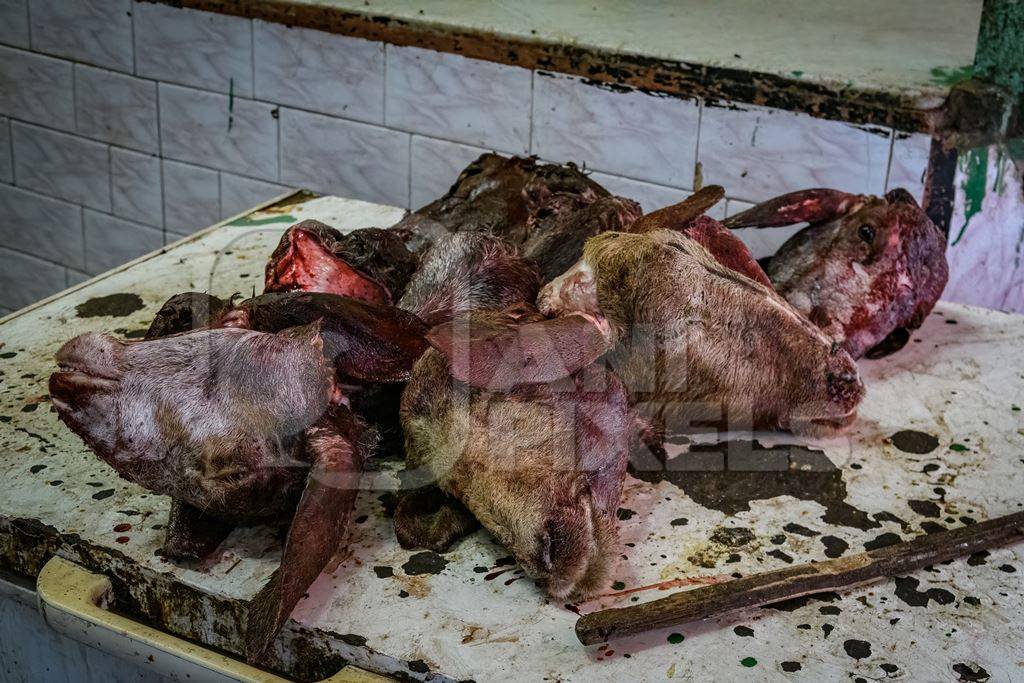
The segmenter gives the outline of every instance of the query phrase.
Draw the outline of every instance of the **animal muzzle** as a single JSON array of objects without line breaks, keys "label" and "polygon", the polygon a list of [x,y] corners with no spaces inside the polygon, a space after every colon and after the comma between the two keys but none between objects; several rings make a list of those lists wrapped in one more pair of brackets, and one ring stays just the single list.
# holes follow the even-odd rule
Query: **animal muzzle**
[{"label": "animal muzzle", "polygon": [[88,333],[74,338],[62,346],[55,356],[59,371],[51,375],[49,383],[51,399],[58,410],[83,402],[97,392],[110,392],[117,388],[123,375],[121,368],[124,358],[124,343],[106,334]]}]

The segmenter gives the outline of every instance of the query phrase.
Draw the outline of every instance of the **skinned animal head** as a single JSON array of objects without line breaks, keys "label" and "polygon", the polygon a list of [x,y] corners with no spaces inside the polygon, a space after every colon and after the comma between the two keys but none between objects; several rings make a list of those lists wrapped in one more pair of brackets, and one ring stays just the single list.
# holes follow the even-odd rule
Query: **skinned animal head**
[{"label": "skinned animal head", "polygon": [[900,335],[904,342],[910,337],[905,331],[919,327],[940,296],[948,277],[945,238],[906,190],[892,190],[883,197],[853,195],[833,190],[818,189],[790,193],[756,206],[727,220],[731,228],[783,226],[806,221],[812,223],[787,241],[772,258],[766,271],[777,291],[797,309],[839,342],[855,358],[862,356],[891,335]]},{"label": "skinned animal head", "polygon": [[365,228],[344,234],[316,220],[304,220],[288,229],[268,261],[266,269],[265,292],[279,292],[296,290],[344,295],[370,303],[385,304],[399,299],[416,267],[417,259],[405,246],[397,232],[376,228]]},{"label": "skinned animal head", "polygon": [[682,432],[716,424],[731,427],[780,428],[810,433],[844,426],[852,420],[864,390],[855,364],[847,353],[770,289],[720,264],[696,241],[674,231],[660,230],[639,234],[605,233],[588,241],[582,261],[540,291],[538,308],[550,315],[581,311],[606,318],[615,347],[608,360],[642,411],[652,411]]},{"label": "skinned animal head", "polygon": [[273,335],[240,329],[200,330],[152,340],[125,342],[106,334],[88,333],[70,340],[55,356],[61,369],[50,377],[50,393],[59,418],[122,476],[155,492],[173,496],[200,509],[242,518],[279,515],[305,476],[306,465],[299,459],[303,431],[318,421],[332,401],[335,391],[333,370],[325,358],[317,323]]},{"label": "skinned animal head", "polygon": [[404,295],[399,303],[399,307],[414,314],[431,326],[447,321],[460,312],[478,309],[502,309],[514,303],[533,300],[539,286],[537,268],[520,256],[515,248],[500,238],[477,232],[457,232],[439,239],[424,256]]},{"label": "skinned animal head", "polygon": [[[584,348],[593,325],[582,317],[569,321],[548,321],[520,306],[510,312],[471,312],[464,323],[445,331],[443,339],[431,333],[435,347],[418,360],[402,400],[402,422],[406,436],[407,468],[427,474],[447,494],[459,500],[515,557],[530,576],[539,580],[552,597],[585,598],[603,587],[615,555],[615,517],[628,458],[631,420],[626,392],[617,378],[600,365],[588,363],[598,352],[554,358],[538,374],[530,350],[562,345],[535,344],[545,325],[552,325],[550,337],[567,343],[576,335]],[[395,525],[408,543],[411,530],[424,530],[396,515]],[[454,378],[452,362],[463,364],[465,382]],[[434,528],[430,532],[450,540],[448,530]],[[415,541],[418,546],[433,547],[431,537]]]}]

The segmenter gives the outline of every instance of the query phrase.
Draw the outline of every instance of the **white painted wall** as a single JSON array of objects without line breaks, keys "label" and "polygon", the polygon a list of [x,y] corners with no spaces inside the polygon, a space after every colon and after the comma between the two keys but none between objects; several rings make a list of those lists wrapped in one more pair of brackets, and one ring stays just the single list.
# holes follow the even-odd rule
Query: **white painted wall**
[{"label": "white painted wall", "polygon": [[[637,199],[648,210],[678,200],[691,190],[699,168],[704,183],[725,184],[728,201],[716,209],[722,216],[779,193],[818,185],[871,194],[902,185],[921,197],[929,138],[823,120],[800,114],[745,105],[730,107],[636,92],[616,92],[576,78],[250,20],[127,0],[3,0],[0,4],[0,202],[0,313],[9,311],[214,222],[292,186],[415,208],[444,192],[467,162],[488,149],[585,164],[607,188]],[[759,256],[772,250],[792,231],[778,230],[744,234]]]}]

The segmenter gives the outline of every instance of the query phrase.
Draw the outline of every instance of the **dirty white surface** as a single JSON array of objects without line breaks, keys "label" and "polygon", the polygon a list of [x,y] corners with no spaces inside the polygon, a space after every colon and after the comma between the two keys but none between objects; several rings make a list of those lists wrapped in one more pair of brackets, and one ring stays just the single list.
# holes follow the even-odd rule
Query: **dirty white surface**
[{"label": "dirty white surface", "polygon": [[725,3],[696,0],[621,2],[606,0],[551,2],[540,0],[501,1],[451,0],[292,0],[296,3],[392,17],[419,24],[426,23],[453,30],[493,33],[526,40],[608,50],[673,61],[768,73],[823,84],[890,91],[918,98],[922,107],[939,105],[948,92],[947,75],[973,63],[982,4],[982,0],[837,0],[810,2],[803,0],[731,0]]},{"label": "dirty white surface", "polygon": [[[1024,648],[1021,544],[930,568],[904,579],[790,605],[788,610],[762,609],[584,649],[574,637],[575,612],[665,595],[654,583],[672,589],[826,557],[826,551],[856,553],[871,544],[1021,510],[1024,463],[1024,366],[1021,362],[1024,317],[942,302],[905,350],[885,359],[860,362],[868,392],[858,421],[846,436],[810,444],[815,451],[767,452],[752,461],[730,450],[727,471],[679,475],[682,486],[628,479],[620,513],[621,560],[605,599],[568,608],[548,601],[485,532],[476,532],[442,556],[399,549],[385,511],[397,481],[394,461],[382,463],[359,498],[348,552],[312,586],[276,647],[286,666],[303,657],[341,654],[366,667],[420,678],[550,680],[857,679],[952,680],[984,671],[996,681],[1023,677],[1019,654]],[[244,600],[256,592],[276,566],[280,546],[267,528],[236,531],[207,562],[182,568],[155,556],[170,501],[120,480],[58,422],[45,397],[52,353],[65,339],[87,330],[142,331],[165,298],[184,290],[207,290],[220,296],[260,289],[264,263],[283,229],[301,218],[316,218],[341,229],[392,224],[401,210],[335,198],[322,198],[261,213],[202,234],[1,322],[0,521],[29,518],[123,553],[131,562],[215,596]],[[137,293],[145,307],[126,316],[79,317],[76,305],[113,293]],[[926,454],[901,451],[888,438],[905,429],[935,436],[935,448]],[[692,469],[696,458],[677,444],[669,469]],[[765,446],[793,438],[757,435]],[[726,489],[748,492],[709,500]],[[723,461],[702,454],[712,470]],[[181,614],[182,623],[203,616]]]}]

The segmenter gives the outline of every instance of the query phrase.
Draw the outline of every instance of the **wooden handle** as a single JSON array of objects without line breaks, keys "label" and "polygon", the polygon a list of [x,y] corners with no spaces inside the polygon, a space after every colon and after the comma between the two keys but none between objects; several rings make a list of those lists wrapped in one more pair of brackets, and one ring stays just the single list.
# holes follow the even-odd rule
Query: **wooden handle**
[{"label": "wooden handle", "polygon": [[924,536],[882,548],[828,561],[803,564],[753,575],[736,580],[679,592],[647,603],[597,611],[581,617],[575,627],[577,637],[585,646],[630,635],[716,616],[733,611],[772,603],[813,593],[846,589],[864,583],[909,572],[925,566],[1003,544],[1024,537],[1024,511],[975,524]]}]

